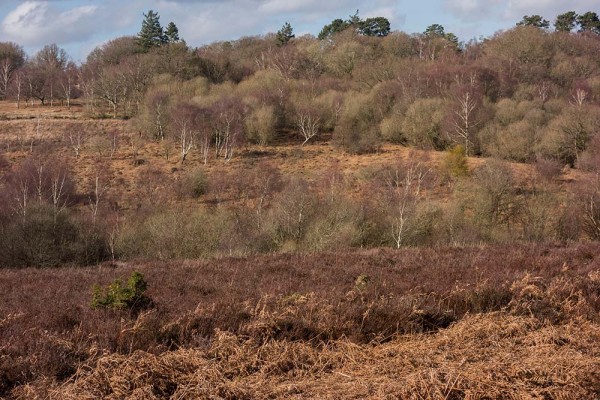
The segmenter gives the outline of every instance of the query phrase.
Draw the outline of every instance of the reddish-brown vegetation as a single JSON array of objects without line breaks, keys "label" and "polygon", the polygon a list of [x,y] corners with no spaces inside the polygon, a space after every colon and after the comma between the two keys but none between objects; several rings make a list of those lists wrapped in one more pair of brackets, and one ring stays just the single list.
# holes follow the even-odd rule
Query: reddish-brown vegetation
[{"label": "reddish-brown vegetation", "polygon": [[[341,398],[346,399],[450,399],[476,398],[499,400],[509,398],[542,398],[593,399],[598,395],[599,369],[597,342],[600,338],[599,326],[588,323],[574,322],[559,326],[542,326],[536,318],[510,316],[498,313],[479,316],[469,316],[450,328],[433,334],[421,334],[401,337],[381,345],[358,345],[342,339],[317,348],[305,342],[270,341],[265,343],[219,331],[208,349],[184,349],[157,355],[139,351],[127,356],[111,354],[101,357],[92,368],[83,368],[68,382],[50,391],[49,399],[112,398],[139,399],[186,398],[265,399]],[[46,393],[43,383],[17,389],[17,398],[32,398]]]},{"label": "reddish-brown vegetation", "polygon": [[[223,398],[584,399],[600,398],[600,270],[598,256],[600,232],[600,62],[600,36],[591,29],[547,31],[528,16],[517,28],[462,45],[440,25],[432,25],[422,34],[368,34],[356,14],[342,32],[330,26],[322,39],[275,35],[220,42],[193,49],[178,40],[143,47],[134,37],[117,38],[95,49],[84,64],[77,67],[57,45],[49,45],[28,59],[19,45],[0,42],[0,249],[0,397],[10,399],[151,398]],[[127,277],[138,269],[150,285],[143,306],[127,310],[91,308],[93,287]],[[103,306],[112,304],[108,289],[102,299]]]},{"label": "reddish-brown vegetation", "polygon": [[[128,398],[161,398],[173,395],[261,398],[269,392],[275,398],[330,395],[346,397],[355,389],[357,397],[383,398],[388,389],[403,399],[411,392],[437,399],[436,391],[473,396],[487,394],[494,398],[525,393],[557,395],[571,391],[581,398],[592,398],[600,393],[598,348],[593,344],[599,333],[600,287],[597,243],[567,247],[549,245],[390,250],[310,255],[284,255],[161,263],[105,265],[86,269],[63,268],[56,270],[4,270],[0,275],[2,293],[0,333],[0,390],[10,398],[52,397],[73,399],[78,396]],[[143,272],[155,307],[138,313],[91,309],[92,286],[128,276],[133,269]],[[130,368],[139,369],[140,374],[124,379]],[[407,381],[404,393],[395,382]]]}]

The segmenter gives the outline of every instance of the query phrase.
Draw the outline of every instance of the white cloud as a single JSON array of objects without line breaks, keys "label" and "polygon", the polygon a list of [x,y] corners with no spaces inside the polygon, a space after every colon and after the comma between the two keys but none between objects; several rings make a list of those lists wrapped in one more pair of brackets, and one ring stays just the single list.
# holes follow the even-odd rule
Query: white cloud
[{"label": "white cloud", "polygon": [[443,0],[442,4],[444,9],[460,20],[467,22],[476,22],[485,17],[489,17],[497,13],[497,8],[506,2],[503,0]]},{"label": "white cloud", "polygon": [[393,29],[399,29],[404,23],[406,16],[400,13],[400,0],[342,0],[334,2],[327,2],[320,0],[230,0],[201,5],[192,3],[188,0],[183,3],[171,0],[168,7],[159,9],[163,23],[173,20],[177,23],[182,37],[193,46],[214,41],[234,39],[246,35],[264,34],[279,29],[285,21],[290,22],[299,36],[303,32],[311,31],[315,34],[326,24],[337,18],[347,18],[359,8],[361,17],[384,16],[390,19]]},{"label": "white cloud", "polygon": [[35,1],[25,1],[5,16],[0,25],[3,35],[10,39],[26,46],[36,46],[55,42],[61,44],[65,44],[84,40],[93,34],[96,26],[95,17],[99,6],[82,6],[63,11],[56,9],[47,2]]},{"label": "white cloud", "polygon": [[264,2],[258,8],[259,11],[267,14],[290,13],[304,11],[309,11],[315,7],[320,5],[318,0],[269,0]]},{"label": "white cloud", "polygon": [[380,16],[388,18],[394,30],[399,29],[405,25],[407,14],[401,13],[402,9],[398,0],[378,0],[376,1],[372,1],[367,4],[364,4],[364,7],[360,9],[361,11],[360,16],[363,18],[376,17]]},{"label": "white cloud", "polygon": [[574,10],[578,12],[592,11],[597,9],[598,4],[598,0],[572,0],[567,3],[563,0],[442,0],[443,8],[457,18],[466,22],[481,22],[481,20],[491,20],[518,21],[522,16],[527,15],[539,14],[547,19],[552,20],[559,14],[567,11]]},{"label": "white cloud", "polygon": [[537,14],[541,15],[547,19],[553,19],[557,15],[572,10],[581,13],[589,11],[598,11],[598,0],[572,0],[567,3],[563,0],[509,0],[506,9],[506,17],[520,18],[524,15],[528,15]]}]

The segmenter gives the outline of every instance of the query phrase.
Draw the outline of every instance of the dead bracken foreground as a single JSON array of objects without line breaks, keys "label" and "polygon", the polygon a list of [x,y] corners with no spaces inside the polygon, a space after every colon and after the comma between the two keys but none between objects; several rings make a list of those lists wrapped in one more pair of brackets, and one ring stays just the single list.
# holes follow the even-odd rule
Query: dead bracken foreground
[{"label": "dead bracken foreground", "polygon": [[[534,318],[508,316],[501,313],[470,316],[450,328],[431,335],[424,334],[400,337],[382,345],[357,345],[345,340],[334,342],[320,348],[301,342],[271,341],[261,344],[220,331],[209,350],[179,350],[157,356],[140,351],[128,356],[108,355],[101,358],[93,365],[82,368],[71,380],[52,389],[48,397],[58,399],[109,398],[148,399],[171,398],[234,398],[261,399],[265,398],[426,399],[597,399],[600,382],[600,364],[598,344],[600,333],[598,325],[576,321],[560,326],[543,326]],[[21,398],[36,398],[35,387],[25,387],[18,391]]]},{"label": "dead bracken foreground", "polygon": [[[382,345],[359,345],[343,340],[317,346],[302,342],[269,341],[261,343],[220,331],[208,350],[181,350],[155,355],[140,351],[127,355],[105,355],[92,365],[81,368],[73,378],[63,384],[54,385],[47,395],[52,399],[191,399],[195,398],[264,399],[314,398],[330,399],[595,399],[600,395],[600,326],[582,321],[574,321],[559,326],[545,325],[535,318],[510,316],[503,313],[469,316],[449,328],[436,333],[402,336]],[[17,398],[39,398],[35,385],[18,389]]]},{"label": "dead bracken foreground", "polygon": [[[2,270],[0,274],[0,398],[12,399],[265,399],[309,398],[436,399],[598,399],[600,392],[600,243],[564,245],[536,245],[361,251],[342,253],[286,254],[193,261],[147,262],[79,268]],[[148,284],[147,295],[154,301],[151,307],[136,312],[91,309],[92,286],[125,277],[133,270],[142,271]]]}]

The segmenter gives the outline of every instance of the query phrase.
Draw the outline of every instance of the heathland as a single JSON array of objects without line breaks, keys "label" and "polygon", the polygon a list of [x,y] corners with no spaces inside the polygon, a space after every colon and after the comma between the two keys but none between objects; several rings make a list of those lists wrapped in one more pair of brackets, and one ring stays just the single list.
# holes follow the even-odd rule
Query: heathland
[{"label": "heathland", "polygon": [[294,398],[459,399],[594,399],[600,397],[600,278],[600,23],[593,15],[562,14],[552,31],[543,17],[527,16],[515,28],[482,40],[461,43],[440,25],[431,25],[421,35],[392,31],[384,18],[333,20],[318,36],[295,37],[289,23],[276,33],[191,48],[179,37],[174,23],[163,30],[155,13],[149,12],[138,37],[119,37],[95,49],[81,66],[73,63],[58,45],[49,45],[29,58],[16,43],[0,43],[0,399]]}]

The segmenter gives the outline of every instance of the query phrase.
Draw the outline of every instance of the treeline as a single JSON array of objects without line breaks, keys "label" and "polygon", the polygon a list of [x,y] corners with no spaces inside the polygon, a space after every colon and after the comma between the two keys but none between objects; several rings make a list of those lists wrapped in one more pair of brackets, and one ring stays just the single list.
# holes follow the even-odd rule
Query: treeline
[{"label": "treeline", "polygon": [[600,70],[600,37],[596,13],[565,13],[556,20],[556,31],[551,32],[541,16],[527,16],[515,28],[478,42],[461,43],[440,24],[431,25],[420,35],[391,31],[385,18],[360,19],[357,14],[346,20],[336,20],[324,27],[319,39],[309,36],[296,38],[289,23],[275,34],[215,43],[191,50],[179,37],[176,24],[161,28],[158,15],[150,11],[137,37],[119,37],[94,50],[82,66],[75,66],[57,45],[48,46],[28,60],[19,45],[4,43],[0,55],[5,70],[2,97],[38,101],[44,104],[81,97],[91,116],[136,117],[141,133],[149,140],[171,140],[178,144],[182,163],[189,152],[197,152],[204,160],[215,157],[229,160],[242,142],[269,144],[295,136],[299,143],[330,136],[338,147],[351,152],[375,151],[385,141],[441,151],[460,143],[470,155],[493,156],[508,160],[531,161],[542,157],[575,166],[599,128]]}]

